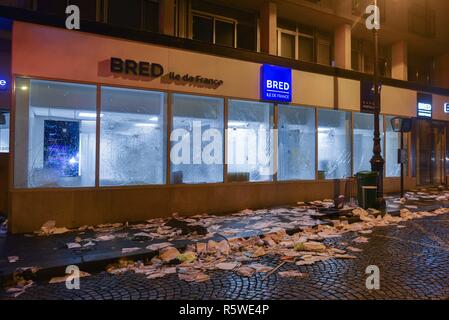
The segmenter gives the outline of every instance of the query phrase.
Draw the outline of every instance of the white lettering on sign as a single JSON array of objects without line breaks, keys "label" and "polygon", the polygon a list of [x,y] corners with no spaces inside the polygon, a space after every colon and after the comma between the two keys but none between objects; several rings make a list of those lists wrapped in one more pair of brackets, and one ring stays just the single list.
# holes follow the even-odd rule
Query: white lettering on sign
[{"label": "white lettering on sign", "polygon": [[432,105],[423,103],[421,103],[419,104],[419,108],[420,110],[424,110],[431,111],[432,109]]},{"label": "white lettering on sign", "polygon": [[277,81],[267,80],[267,88],[270,89],[275,89],[279,90],[288,91],[290,88],[290,84],[287,82],[281,82]]},{"label": "white lettering on sign", "polygon": [[427,103],[418,103],[418,117],[422,117],[431,118],[432,116],[432,105]]},{"label": "white lettering on sign", "polygon": [[0,80],[0,86],[6,86],[6,80]]},{"label": "white lettering on sign", "polygon": [[449,103],[445,103],[444,106],[444,111],[445,113],[449,113]]}]

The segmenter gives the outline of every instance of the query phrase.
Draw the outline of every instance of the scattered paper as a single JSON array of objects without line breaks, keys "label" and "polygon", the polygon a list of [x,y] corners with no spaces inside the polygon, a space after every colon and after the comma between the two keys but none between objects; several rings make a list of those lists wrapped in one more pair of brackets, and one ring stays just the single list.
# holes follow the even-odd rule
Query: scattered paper
[{"label": "scattered paper", "polygon": [[19,257],[17,256],[9,256],[8,259],[9,263],[17,263],[15,262],[19,261]]},{"label": "scattered paper", "polygon": [[283,272],[279,272],[279,275],[284,278],[297,277],[301,278],[306,276],[307,275],[298,271],[285,271]]},{"label": "scattered paper", "polygon": [[137,247],[133,247],[135,248],[122,248],[122,253],[125,254],[135,252],[141,250],[141,248]]},{"label": "scattered paper", "polygon": [[240,265],[239,264],[239,263],[234,262],[232,263],[220,263],[216,265],[216,268],[222,270],[229,271],[233,270]]},{"label": "scattered paper", "polygon": [[165,248],[172,246],[172,243],[166,242],[162,243],[159,243],[150,245],[145,248],[152,251],[158,251]]}]

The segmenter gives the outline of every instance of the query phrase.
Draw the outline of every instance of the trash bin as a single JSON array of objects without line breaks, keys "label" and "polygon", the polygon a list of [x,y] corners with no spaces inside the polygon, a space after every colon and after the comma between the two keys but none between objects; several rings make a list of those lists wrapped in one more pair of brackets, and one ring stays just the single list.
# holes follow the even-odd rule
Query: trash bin
[{"label": "trash bin", "polygon": [[[365,209],[372,208],[376,208],[377,190],[377,182],[378,172],[364,171],[356,174],[357,180],[357,197],[359,205]],[[370,187],[365,189],[364,187]]]},{"label": "trash bin", "polygon": [[377,186],[363,186],[362,189],[363,196],[362,203],[362,207],[365,209],[371,209],[369,208],[377,209]]}]

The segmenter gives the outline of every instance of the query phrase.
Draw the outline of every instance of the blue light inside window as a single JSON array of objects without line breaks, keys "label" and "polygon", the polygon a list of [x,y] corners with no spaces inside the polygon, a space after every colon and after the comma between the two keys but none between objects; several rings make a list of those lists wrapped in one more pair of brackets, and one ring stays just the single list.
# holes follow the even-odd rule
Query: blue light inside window
[{"label": "blue light inside window", "polygon": [[287,68],[280,67],[271,65],[263,65],[261,68],[261,99],[268,101],[284,102],[288,102],[288,103],[292,101],[292,70]]}]

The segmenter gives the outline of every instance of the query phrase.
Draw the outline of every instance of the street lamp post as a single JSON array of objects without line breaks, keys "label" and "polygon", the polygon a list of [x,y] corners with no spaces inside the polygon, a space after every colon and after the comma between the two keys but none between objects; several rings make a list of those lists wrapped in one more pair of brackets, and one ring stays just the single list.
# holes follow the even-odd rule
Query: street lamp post
[{"label": "street lamp post", "polygon": [[[378,172],[378,186],[377,197],[381,208],[384,207],[383,190],[383,177],[384,165],[385,161],[382,157],[381,152],[382,151],[381,144],[380,122],[379,120],[380,116],[379,73],[379,33],[378,28],[373,28],[374,46],[374,74],[373,78],[374,86],[374,100],[375,104],[374,121],[374,137],[373,156],[370,162],[371,162],[372,171]],[[374,5],[377,9],[377,0],[374,0]],[[380,17],[376,17],[380,19]]]}]

